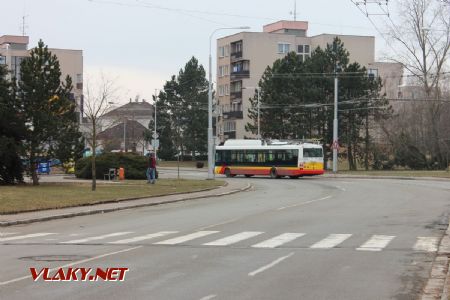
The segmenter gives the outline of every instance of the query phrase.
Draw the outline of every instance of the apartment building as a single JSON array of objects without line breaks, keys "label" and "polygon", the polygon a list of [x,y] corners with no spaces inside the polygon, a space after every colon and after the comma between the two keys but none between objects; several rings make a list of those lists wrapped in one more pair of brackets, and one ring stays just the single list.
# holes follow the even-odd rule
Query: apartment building
[{"label": "apartment building", "polygon": [[[64,81],[66,76],[69,75],[72,79],[73,86],[72,95],[73,100],[77,102],[77,110],[78,120],[81,120],[83,113],[83,54],[82,50],[62,49],[48,48],[55,55],[56,55],[60,63],[61,73],[61,81]],[[10,76],[20,79],[20,64],[23,59],[29,56],[30,51],[29,46],[29,36],[2,35],[4,36],[0,36],[0,64],[6,65],[10,71]]]},{"label": "apartment building", "polygon": [[[253,97],[255,90],[261,77],[267,66],[271,66],[275,60],[282,58],[289,52],[294,51],[303,59],[308,58],[313,50],[318,47],[325,48],[327,44],[332,43],[336,36],[340,38],[350,53],[350,62],[355,61],[368,68],[375,60],[375,38],[371,36],[363,36],[328,34],[322,34],[308,37],[308,22],[302,21],[280,21],[263,26],[263,32],[242,32],[224,37],[217,40],[217,86],[216,99],[218,115],[216,122],[216,134],[218,141],[222,142],[227,139],[241,139],[245,137],[254,138],[254,134],[245,131],[245,125],[251,121],[247,116],[250,105],[249,98]],[[384,68],[383,64],[375,67]],[[372,71],[378,73],[378,69]]]}]

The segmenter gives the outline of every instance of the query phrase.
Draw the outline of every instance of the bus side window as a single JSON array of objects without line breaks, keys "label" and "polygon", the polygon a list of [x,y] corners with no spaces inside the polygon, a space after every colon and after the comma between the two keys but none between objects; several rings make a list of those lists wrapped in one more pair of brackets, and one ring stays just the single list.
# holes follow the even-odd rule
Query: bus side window
[{"label": "bus side window", "polygon": [[215,160],[216,164],[221,164],[222,162],[222,151],[216,151],[216,155]]},{"label": "bus side window", "polygon": [[259,151],[257,152],[258,158],[258,160],[256,160],[260,163],[264,163],[265,162],[265,158],[264,151]]}]

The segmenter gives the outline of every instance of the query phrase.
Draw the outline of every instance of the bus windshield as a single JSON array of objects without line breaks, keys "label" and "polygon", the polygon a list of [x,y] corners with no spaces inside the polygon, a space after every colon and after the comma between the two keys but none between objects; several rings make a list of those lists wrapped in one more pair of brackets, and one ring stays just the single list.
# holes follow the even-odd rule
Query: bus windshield
[{"label": "bus windshield", "polygon": [[323,156],[322,149],[320,148],[304,148],[303,151],[303,157],[306,158],[316,158],[321,157]]}]

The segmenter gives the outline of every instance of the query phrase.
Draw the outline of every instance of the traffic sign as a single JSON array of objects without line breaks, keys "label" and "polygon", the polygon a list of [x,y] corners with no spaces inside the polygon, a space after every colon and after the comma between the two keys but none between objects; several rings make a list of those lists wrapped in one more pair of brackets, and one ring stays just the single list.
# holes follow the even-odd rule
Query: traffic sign
[{"label": "traffic sign", "polygon": [[153,148],[154,149],[158,149],[159,147],[159,139],[155,140],[153,140],[152,139],[151,144]]}]

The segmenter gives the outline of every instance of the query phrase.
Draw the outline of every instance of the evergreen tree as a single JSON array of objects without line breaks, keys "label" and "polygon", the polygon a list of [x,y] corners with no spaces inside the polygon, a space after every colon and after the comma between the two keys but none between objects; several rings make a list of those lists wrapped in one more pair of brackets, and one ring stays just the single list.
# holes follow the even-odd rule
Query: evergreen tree
[{"label": "evergreen tree", "polygon": [[23,181],[23,168],[20,156],[23,152],[21,141],[24,136],[25,130],[22,116],[18,107],[14,100],[14,94],[16,90],[11,82],[6,80],[7,71],[5,67],[0,64],[0,184],[12,184]]},{"label": "evergreen tree", "polygon": [[[311,53],[311,57],[304,61],[294,52],[288,53],[285,57],[274,62],[273,66],[266,69],[259,83],[261,89],[260,102],[260,119],[262,136],[266,138],[289,139],[317,138],[322,140],[327,160],[331,154],[330,146],[333,138],[334,98],[334,77],[338,75],[339,81],[338,115],[340,144],[346,146],[348,160],[350,169],[356,169],[356,158],[364,156],[366,165],[368,165],[369,139],[368,121],[381,118],[389,114],[389,108],[384,108],[389,103],[379,96],[382,82],[378,79],[370,79],[367,75],[367,70],[356,63],[349,64],[349,53],[339,39],[335,38],[332,44],[328,44],[326,49],[317,48]],[[246,125],[246,130],[256,134],[257,106],[256,96],[250,100],[251,104],[248,115],[252,122]],[[363,141],[365,146],[361,147]]]},{"label": "evergreen tree", "polygon": [[203,65],[199,65],[198,60],[193,56],[186,64],[184,69],[180,70],[177,80],[177,90],[179,97],[181,110],[174,110],[177,112],[176,119],[180,119],[184,144],[187,152],[191,153],[193,161],[198,153],[205,154],[207,151],[207,133],[206,129],[208,125],[208,113],[207,109],[208,103],[208,83]]},{"label": "evergreen tree", "polygon": [[63,84],[60,80],[61,75],[60,66],[57,57],[50,52],[43,42],[39,41],[38,46],[30,51],[30,56],[22,61],[21,66],[18,97],[26,126],[26,132],[24,140],[25,149],[30,165],[29,172],[35,185],[39,184],[36,169],[38,162],[42,159],[53,157],[58,154],[61,161],[66,161],[78,154],[81,142],[81,135],[78,131],[78,125],[75,115],[75,100],[69,96],[72,89],[72,82],[68,76]]},{"label": "evergreen tree", "polygon": [[[169,81],[164,85],[164,90],[160,92],[157,104],[157,116],[158,120],[157,125],[157,130],[160,137],[160,144],[159,157],[168,159],[174,157],[175,153],[180,152],[181,160],[187,152],[191,154],[193,160],[197,154],[205,154],[207,150],[207,138],[208,114],[207,110],[208,100],[208,82],[205,77],[205,70],[195,57],[192,57],[186,64],[184,68],[180,70],[178,76],[173,75]],[[153,123],[148,127],[153,131]]]}]

